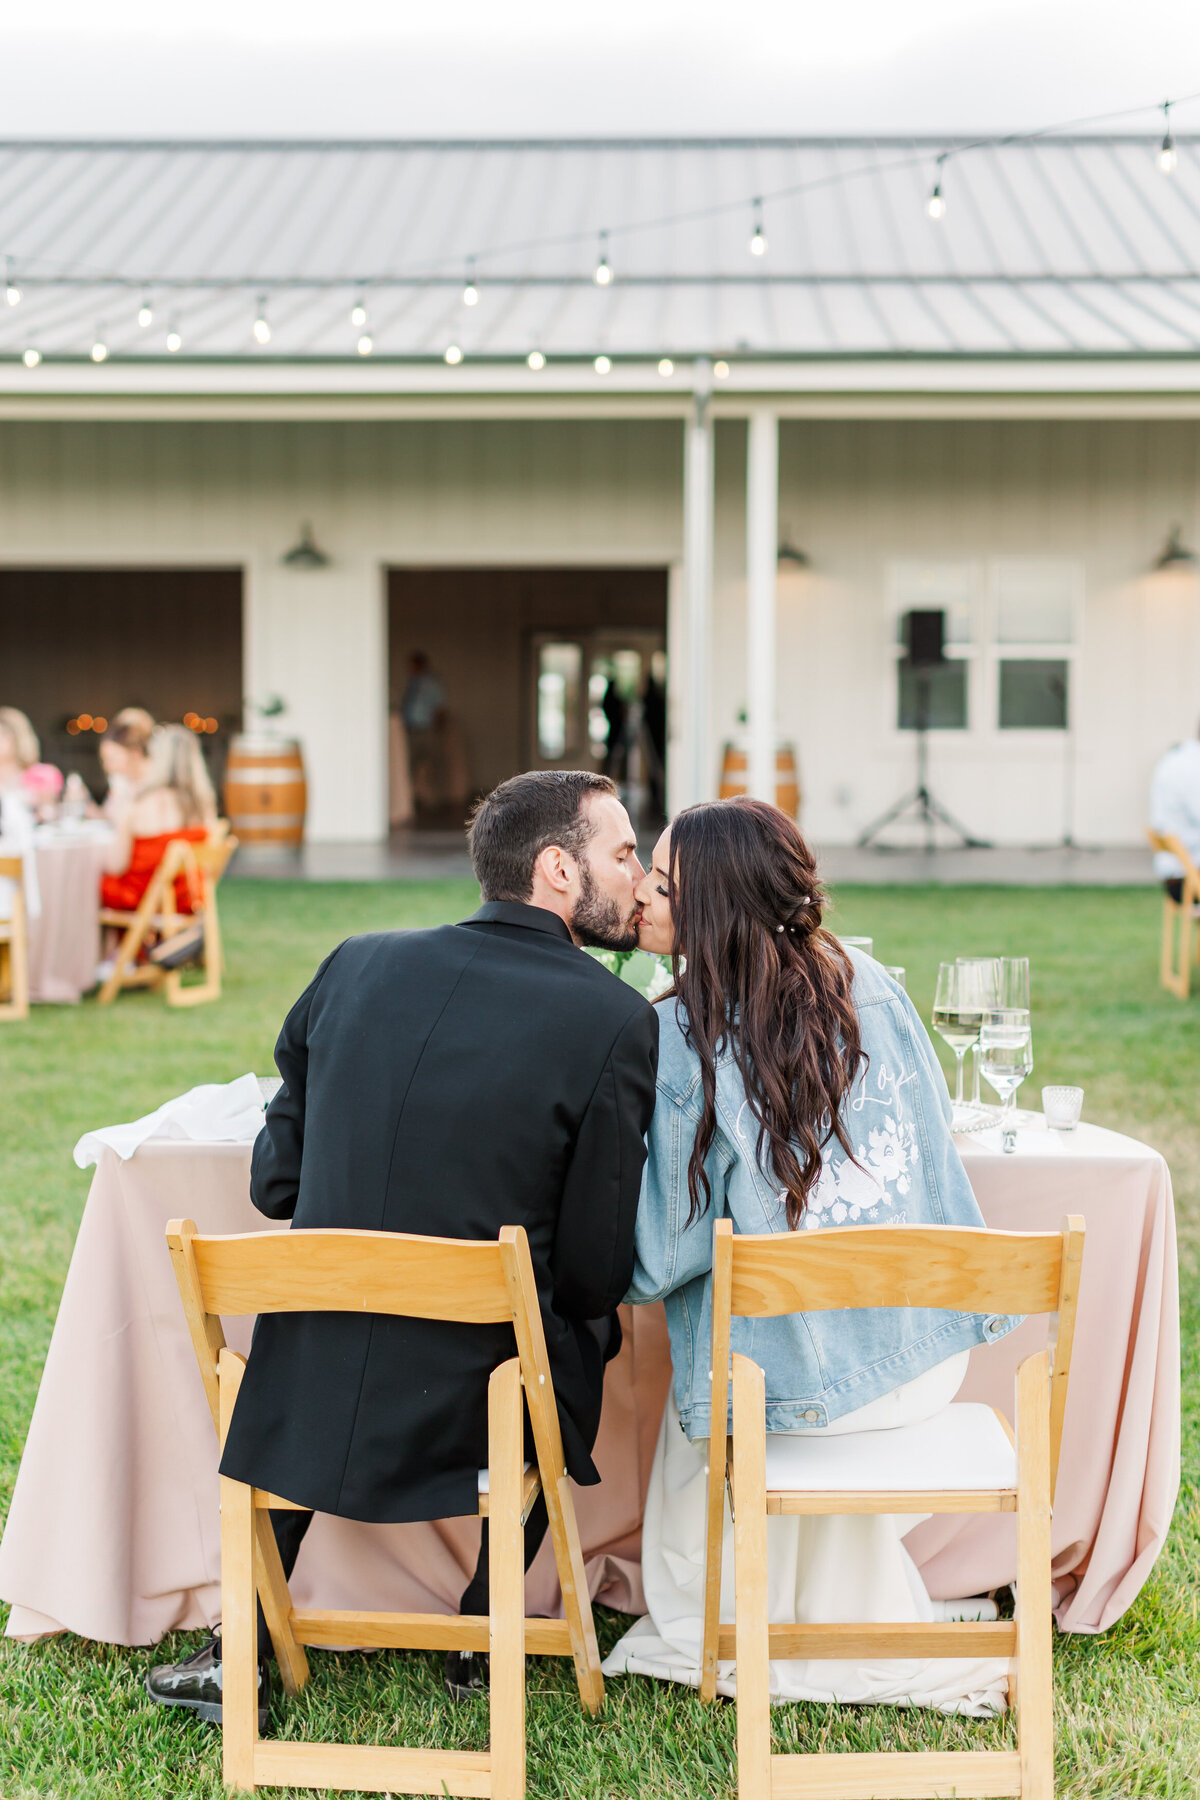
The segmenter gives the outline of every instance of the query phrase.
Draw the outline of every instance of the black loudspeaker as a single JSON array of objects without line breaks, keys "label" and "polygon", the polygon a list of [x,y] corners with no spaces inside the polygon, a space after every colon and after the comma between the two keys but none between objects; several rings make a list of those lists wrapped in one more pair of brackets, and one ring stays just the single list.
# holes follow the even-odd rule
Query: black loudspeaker
[{"label": "black loudspeaker", "polygon": [[903,642],[908,660],[915,665],[934,665],[944,663],[944,612],[931,611],[908,611],[903,618]]}]

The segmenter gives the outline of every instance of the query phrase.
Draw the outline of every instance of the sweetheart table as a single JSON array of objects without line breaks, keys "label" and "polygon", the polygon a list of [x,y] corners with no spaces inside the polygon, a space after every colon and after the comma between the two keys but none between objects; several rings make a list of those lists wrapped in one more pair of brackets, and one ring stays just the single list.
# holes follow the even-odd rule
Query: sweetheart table
[{"label": "sweetheart table", "polygon": [[[151,1139],[126,1160],[102,1148],[76,1242],[0,1550],[0,1596],[12,1603],[6,1632],[23,1640],[62,1630],[116,1644],[150,1644],[170,1631],[210,1626],[220,1613],[217,1447],[163,1236],[169,1218],[191,1215],[204,1233],[268,1229],[248,1200],[249,1145]],[[1085,1216],[1087,1236],[1052,1542],[1056,1619],[1066,1631],[1101,1632],[1130,1606],[1150,1572],[1170,1523],[1179,1477],[1179,1325],[1174,1217],[1169,1171],[1148,1145],[1083,1124],[1073,1134],[1024,1129],[1015,1155],[1002,1155],[995,1131],[957,1140],[987,1224],[1004,1230],[1056,1229],[1068,1211]],[[609,1369],[596,1459],[602,1485],[575,1491],[592,1597],[626,1612],[644,1611],[639,1564],[642,1507],[669,1376],[669,1353],[662,1307],[624,1308],[625,1346]],[[478,1520],[379,1526],[317,1515],[302,1548],[291,1587],[298,1607],[452,1611],[475,1563]],[[1015,1571],[1015,1519],[1004,1514],[930,1518],[905,1539],[935,1599],[982,1593],[1010,1581]],[[1011,1415],[1015,1363],[1044,1339],[1045,1320],[1028,1321],[1007,1339],[975,1350],[961,1398],[987,1401]],[[554,1614],[559,1602],[548,1541],[529,1573],[529,1612]],[[248,1349],[250,1321],[234,1320],[227,1329],[233,1348]]]}]

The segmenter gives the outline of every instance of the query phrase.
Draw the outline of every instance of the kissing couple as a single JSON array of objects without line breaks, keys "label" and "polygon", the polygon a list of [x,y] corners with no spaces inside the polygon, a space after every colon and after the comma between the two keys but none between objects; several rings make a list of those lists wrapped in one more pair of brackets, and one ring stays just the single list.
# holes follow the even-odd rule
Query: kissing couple
[{"label": "kissing couple", "polygon": [[[275,1052],[283,1085],[269,1106],[252,1157],[251,1198],[260,1212],[295,1229],[353,1228],[494,1241],[505,1225],[528,1233],[569,1476],[583,1486],[601,1481],[593,1459],[606,1365],[620,1350],[619,1303],[665,1300],[674,1375],[648,1494],[642,1562],[649,1610],[606,1665],[698,1680],[713,1221],[727,1216],[739,1232],[810,1230],[880,1221],[980,1226],[982,1219],[950,1136],[948,1094],[928,1038],[908,998],[872,958],[844,949],[823,923],[826,904],[812,854],[791,818],[758,800],[706,802],[679,813],[642,867],[632,825],[612,780],[588,771],[542,771],[513,776],[475,808],[468,839],[483,904],[461,924],[350,937],[329,954],[284,1021]],[[487,1376],[513,1354],[512,1330],[385,1316],[283,1313],[259,1317],[220,1470],[305,1508],[270,1515],[289,1578],[314,1511],[379,1523],[476,1514],[479,1470],[488,1464]],[[769,1432],[874,1430],[912,1423],[949,1404],[974,1344],[995,1339],[997,1323],[966,1314],[862,1311],[734,1323],[734,1343],[765,1368]],[[863,1588],[919,1618],[930,1602],[890,1520],[843,1520],[779,1519],[793,1533],[771,1615],[807,1605],[806,1588],[833,1583],[842,1608],[814,1616],[865,1618]],[[222,1687],[220,1633],[183,1662],[150,1670],[151,1697],[220,1720]],[[590,946],[670,957],[674,985],[654,1006],[583,950]],[[1001,1711],[1005,1665],[990,1685],[980,1664],[953,1689],[954,1664],[936,1664],[926,1704]],[[445,1680],[455,1699],[475,1694],[488,1679],[485,1654],[449,1652]],[[778,1697],[839,1696],[812,1676],[822,1665],[772,1663]],[[459,1601],[466,1614],[488,1611],[487,1520],[477,1565]],[[260,1727],[271,1707],[270,1637],[259,1612]],[[526,1523],[527,1568],[548,1527],[541,1498]]]}]

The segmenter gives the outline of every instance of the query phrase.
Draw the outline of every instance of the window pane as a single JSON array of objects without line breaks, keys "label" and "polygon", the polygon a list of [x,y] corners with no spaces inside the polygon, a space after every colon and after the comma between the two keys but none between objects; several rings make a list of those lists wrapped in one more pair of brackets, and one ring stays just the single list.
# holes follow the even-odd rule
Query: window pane
[{"label": "window pane", "polygon": [[551,643],[540,646],[537,691],[538,754],[547,761],[559,760],[578,744],[578,721],[582,650],[577,643]]},{"label": "window pane", "polygon": [[922,721],[931,729],[964,731],[967,727],[967,683],[968,665],[962,660],[953,660],[919,671],[903,660],[898,663],[898,725],[903,730],[916,729]]},{"label": "window pane", "polygon": [[1073,564],[999,562],[995,568],[996,594],[996,636],[999,643],[1068,645],[1074,638],[1074,620],[1077,574]]},{"label": "window pane", "polygon": [[1041,659],[1002,661],[1000,665],[999,724],[1001,729],[1050,729],[1065,730],[1067,726],[1068,664],[1064,661]]},{"label": "window pane", "polygon": [[945,642],[954,645],[970,644],[974,637],[975,598],[978,584],[978,568],[974,563],[920,563],[898,562],[890,565],[888,573],[888,604],[895,617],[896,642],[903,642],[902,615],[913,610],[939,610],[945,613]]}]

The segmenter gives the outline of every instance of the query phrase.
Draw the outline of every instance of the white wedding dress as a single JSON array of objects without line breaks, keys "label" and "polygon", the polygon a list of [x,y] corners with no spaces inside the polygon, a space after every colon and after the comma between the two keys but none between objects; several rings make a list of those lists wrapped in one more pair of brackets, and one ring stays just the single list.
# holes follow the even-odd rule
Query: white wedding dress
[{"label": "white wedding dress", "polygon": [[[767,1521],[769,1620],[781,1623],[854,1622],[931,1622],[950,1617],[995,1618],[992,1601],[934,1602],[902,1541],[923,1515],[770,1516]],[[667,1400],[649,1483],[642,1540],[642,1573],[648,1611],[623,1637],[603,1664],[605,1675],[635,1673],[698,1687],[703,1604],[707,1443],[687,1440],[671,1393]],[[997,1716],[1006,1708],[1008,1665],[1004,1659],[857,1662],[796,1659],[770,1662],[771,1702],[875,1703],[920,1706],[977,1717]],[[919,1422],[949,1406],[965,1375],[968,1353],[963,1351],[910,1382],[823,1428],[822,1436],[881,1431]],[[735,1617],[732,1525],[726,1504],[720,1619],[731,1622]],[[722,1660],[718,1667],[718,1692],[730,1697],[736,1693],[736,1664]]]}]

